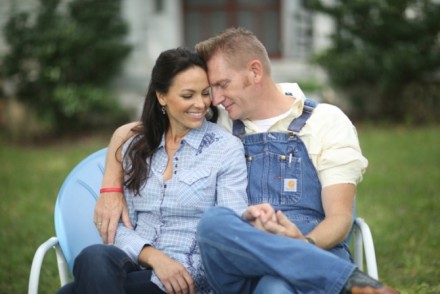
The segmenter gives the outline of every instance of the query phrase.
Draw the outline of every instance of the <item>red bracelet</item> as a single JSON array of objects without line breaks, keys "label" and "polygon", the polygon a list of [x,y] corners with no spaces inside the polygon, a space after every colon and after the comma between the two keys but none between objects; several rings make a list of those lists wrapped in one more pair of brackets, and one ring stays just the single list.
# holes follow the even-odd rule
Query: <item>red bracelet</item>
[{"label": "red bracelet", "polygon": [[100,193],[111,192],[123,192],[123,188],[121,187],[109,187],[105,188],[101,188],[100,190]]}]

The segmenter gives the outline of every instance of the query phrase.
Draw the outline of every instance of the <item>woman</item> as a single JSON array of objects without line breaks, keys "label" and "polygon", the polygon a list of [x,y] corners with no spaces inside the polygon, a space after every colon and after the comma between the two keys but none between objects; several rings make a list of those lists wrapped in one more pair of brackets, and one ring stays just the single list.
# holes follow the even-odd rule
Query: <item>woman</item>
[{"label": "woman", "polygon": [[[201,215],[210,207],[218,205],[228,207],[240,215],[247,208],[246,184],[246,168],[243,148],[241,142],[219,126],[206,120],[205,116],[210,108],[210,91],[205,64],[198,55],[181,48],[166,51],[160,54],[153,69],[150,83],[144,104],[141,121],[133,130],[133,136],[118,150],[122,152],[124,172],[124,192],[133,229],[119,224],[114,245],[94,245],[87,248],[76,258],[74,269],[75,281],[61,289],[59,293],[165,293],[209,293],[210,289],[206,280],[196,239],[196,228]],[[101,190],[111,190],[116,187],[105,187]]]}]

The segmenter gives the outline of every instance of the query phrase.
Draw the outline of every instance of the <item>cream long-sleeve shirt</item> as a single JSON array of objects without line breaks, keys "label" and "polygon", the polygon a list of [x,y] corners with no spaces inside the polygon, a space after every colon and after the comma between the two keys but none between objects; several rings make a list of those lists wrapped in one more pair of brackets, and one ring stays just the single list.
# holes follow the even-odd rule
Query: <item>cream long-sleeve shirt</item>
[{"label": "cream long-sleeve shirt", "polygon": [[[304,143],[308,151],[310,157],[317,171],[321,184],[323,188],[327,186],[335,184],[350,183],[355,185],[359,183],[368,165],[368,161],[362,154],[356,130],[354,126],[347,116],[337,107],[329,104],[321,103],[315,109],[313,113],[303,128],[298,135]],[[268,131],[279,132],[286,132],[290,122],[301,114],[304,106],[305,95],[296,83],[283,83],[278,85],[281,91],[295,98],[290,114],[272,125]],[[218,123],[230,131],[232,131],[232,122],[228,117],[227,112],[220,106],[220,113]],[[246,134],[250,134],[262,132],[254,122],[248,120],[244,120]]]}]

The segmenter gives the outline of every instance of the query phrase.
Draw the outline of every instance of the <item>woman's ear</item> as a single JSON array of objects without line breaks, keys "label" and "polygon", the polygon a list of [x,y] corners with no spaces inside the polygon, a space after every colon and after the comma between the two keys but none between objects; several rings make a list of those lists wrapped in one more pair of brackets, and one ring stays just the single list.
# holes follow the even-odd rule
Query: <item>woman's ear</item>
[{"label": "woman's ear", "polygon": [[166,103],[165,94],[164,94],[160,92],[156,91],[156,96],[160,105],[165,106],[166,106]]}]

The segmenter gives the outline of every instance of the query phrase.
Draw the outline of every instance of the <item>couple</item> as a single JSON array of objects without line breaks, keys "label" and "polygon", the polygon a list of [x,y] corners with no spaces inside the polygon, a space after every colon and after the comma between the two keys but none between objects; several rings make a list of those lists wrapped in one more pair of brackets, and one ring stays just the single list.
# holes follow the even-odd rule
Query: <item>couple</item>
[{"label": "couple", "polygon": [[[60,293],[203,293],[218,293],[399,293],[355,269],[345,241],[352,227],[355,186],[361,179],[368,162],[361,153],[355,129],[347,117],[336,107],[307,100],[296,84],[275,85],[270,75],[270,62],[265,48],[251,32],[239,28],[228,30],[196,45],[197,54],[181,49],[167,50],[160,55],[154,67],[140,122],[124,125],[115,132],[109,145],[103,187],[95,212],[95,222],[105,242],[117,245],[96,245],[86,248],[76,259],[74,269],[75,281],[61,289]],[[217,108],[210,108],[211,98],[214,105],[223,105],[218,109],[218,126],[203,118],[210,111],[217,120]],[[123,186],[125,193],[104,191],[118,190]]]}]

